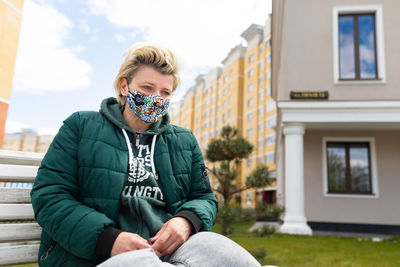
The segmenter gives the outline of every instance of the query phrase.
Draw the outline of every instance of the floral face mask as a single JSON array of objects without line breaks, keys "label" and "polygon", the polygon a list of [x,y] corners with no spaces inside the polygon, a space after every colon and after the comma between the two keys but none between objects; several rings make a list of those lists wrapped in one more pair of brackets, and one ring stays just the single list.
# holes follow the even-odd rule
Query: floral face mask
[{"label": "floral face mask", "polygon": [[138,118],[140,120],[146,123],[153,123],[161,119],[168,111],[169,104],[169,100],[165,100],[165,99],[158,95],[146,95],[142,94],[137,91],[130,92],[128,87],[128,93],[126,97],[127,102],[129,106],[132,111]]}]

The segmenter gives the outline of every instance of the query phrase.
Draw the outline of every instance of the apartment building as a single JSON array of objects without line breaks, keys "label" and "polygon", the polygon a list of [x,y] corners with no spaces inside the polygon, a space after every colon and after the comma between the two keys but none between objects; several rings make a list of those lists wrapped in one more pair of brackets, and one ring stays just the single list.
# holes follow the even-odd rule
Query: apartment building
[{"label": "apartment building", "polygon": [[398,31],[400,2],[392,0],[338,0],[330,1],[308,0],[273,0],[272,31],[273,35],[272,52],[272,94],[278,105],[277,141],[276,152],[278,200],[286,206],[286,212],[280,232],[299,234],[312,234],[312,230],[391,233],[400,233],[400,211],[399,207],[400,169],[400,77],[398,73],[400,66],[400,36]]},{"label": "apartment building", "polygon": [[31,129],[23,129],[22,132],[14,133],[10,134],[6,133],[4,137],[3,148],[5,150],[24,151],[29,152],[46,153],[50,145],[54,138],[54,135],[39,135]]},{"label": "apartment building", "polygon": [[21,24],[22,20],[22,13],[24,0],[2,0],[0,3],[0,73],[0,150],[2,147],[5,129],[5,125],[11,93],[17,51]]},{"label": "apartment building", "polygon": [[[243,185],[247,176],[258,164],[267,164],[273,176],[275,175],[274,152],[276,112],[275,102],[271,97],[271,75],[270,18],[265,26],[252,24],[243,32],[242,37],[247,41],[247,46],[239,44],[232,48],[222,62],[222,66],[216,67],[204,75],[199,75],[195,80],[194,86],[189,89],[178,106],[170,114],[174,123],[193,131],[204,154],[210,140],[218,137],[223,126],[229,125],[238,129],[238,133],[249,140],[254,146],[254,150],[249,159],[241,163],[239,167],[239,178],[237,182]],[[276,197],[275,185],[262,189],[242,192],[241,199],[243,207],[254,207],[256,201],[274,202]],[[211,175],[211,181],[215,186],[215,182]],[[208,162],[209,167],[214,166]]]}]

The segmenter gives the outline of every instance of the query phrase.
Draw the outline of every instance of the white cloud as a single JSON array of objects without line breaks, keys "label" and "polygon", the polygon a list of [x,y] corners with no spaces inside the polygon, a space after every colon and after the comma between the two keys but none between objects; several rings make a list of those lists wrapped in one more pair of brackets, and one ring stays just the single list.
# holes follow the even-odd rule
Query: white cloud
[{"label": "white cloud", "polygon": [[10,133],[21,132],[23,128],[24,129],[29,128],[29,125],[26,124],[21,122],[11,121],[7,120],[6,123],[5,131],[6,133]]},{"label": "white cloud", "polygon": [[27,91],[36,93],[74,90],[90,86],[90,78],[91,66],[85,61],[78,58],[77,53],[82,50],[81,48],[75,49],[71,45],[67,46],[66,41],[70,35],[70,31],[73,26],[72,22],[64,15],[54,8],[48,5],[44,5],[37,4],[31,0],[25,1],[22,25],[15,71],[14,89],[18,91]]},{"label": "white cloud", "polygon": [[171,48],[182,62],[184,68],[195,66],[217,66],[230,50],[241,41],[240,34],[252,23],[264,24],[271,10],[269,0],[222,0],[218,1],[210,0],[183,1],[179,0],[151,0],[147,1],[135,0],[118,0],[114,1],[108,0],[88,0],[89,8],[93,14],[105,16],[115,26],[123,28],[138,28],[144,36],[146,41],[155,42]]},{"label": "white cloud", "polygon": [[119,42],[124,42],[125,41],[125,37],[123,35],[116,33],[115,35],[114,33],[114,38]]}]

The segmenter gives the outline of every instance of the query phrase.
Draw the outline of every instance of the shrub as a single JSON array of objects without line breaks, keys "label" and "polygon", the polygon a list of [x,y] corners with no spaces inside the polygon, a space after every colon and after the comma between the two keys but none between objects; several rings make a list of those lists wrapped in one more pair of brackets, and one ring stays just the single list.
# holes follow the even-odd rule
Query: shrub
[{"label": "shrub", "polygon": [[249,252],[259,261],[263,260],[266,257],[267,253],[266,249],[262,247],[260,247],[254,250],[250,250]]},{"label": "shrub", "polygon": [[284,207],[280,205],[274,204],[268,204],[256,202],[256,216],[259,217],[267,217],[273,219],[279,220],[283,214],[284,212]]},{"label": "shrub", "polygon": [[259,237],[262,237],[271,235],[275,233],[276,231],[275,227],[271,225],[265,225],[263,226],[259,229],[256,231],[255,230],[255,234]]}]

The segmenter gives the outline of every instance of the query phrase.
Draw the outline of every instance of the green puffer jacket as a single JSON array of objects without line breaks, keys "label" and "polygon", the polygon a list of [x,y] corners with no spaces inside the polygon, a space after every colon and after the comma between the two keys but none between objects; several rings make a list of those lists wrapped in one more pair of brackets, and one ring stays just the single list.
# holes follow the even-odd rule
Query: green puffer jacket
[{"label": "green puffer jacket", "polygon": [[[31,194],[36,221],[43,227],[39,256],[39,266],[93,266],[99,263],[95,253],[96,241],[107,226],[119,227],[116,222],[121,203],[121,193],[127,177],[128,163],[128,148],[120,127],[132,132],[129,127],[113,120],[98,112],[76,112],[66,119],[52,143],[40,166]],[[154,151],[154,161],[159,177],[160,186],[166,200],[168,212],[173,215],[182,210],[189,210],[195,213],[203,223],[202,230],[209,231],[214,223],[217,210],[217,201],[210,187],[208,177],[203,174],[204,163],[200,148],[192,132],[186,129],[169,124],[169,119],[167,115],[159,122],[164,129],[157,138]],[[116,99],[106,99],[104,102],[116,102]]]}]

